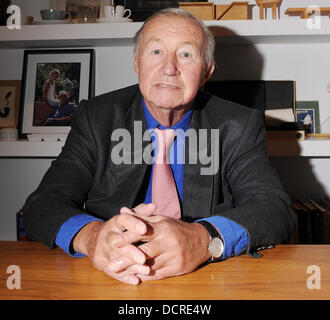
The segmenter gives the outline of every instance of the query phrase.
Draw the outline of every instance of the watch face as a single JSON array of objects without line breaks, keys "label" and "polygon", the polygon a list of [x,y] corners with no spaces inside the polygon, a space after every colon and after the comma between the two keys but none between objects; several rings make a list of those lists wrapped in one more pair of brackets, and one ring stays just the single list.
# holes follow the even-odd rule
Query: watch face
[{"label": "watch face", "polygon": [[217,237],[213,238],[212,239],[209,246],[209,251],[211,255],[213,258],[217,258],[221,257],[223,250],[223,243],[221,239]]}]

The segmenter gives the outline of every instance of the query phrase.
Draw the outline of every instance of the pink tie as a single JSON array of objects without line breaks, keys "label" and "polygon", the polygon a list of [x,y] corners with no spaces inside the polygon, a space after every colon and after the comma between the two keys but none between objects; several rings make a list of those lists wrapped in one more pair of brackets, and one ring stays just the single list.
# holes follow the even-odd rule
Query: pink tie
[{"label": "pink tie", "polygon": [[179,219],[181,218],[181,213],[180,204],[176,187],[172,171],[170,166],[166,160],[169,153],[169,149],[175,138],[175,131],[172,129],[160,130],[155,128],[155,132],[157,135],[157,139],[158,149],[153,169],[152,192],[152,202],[157,206],[155,214],[167,216]]}]

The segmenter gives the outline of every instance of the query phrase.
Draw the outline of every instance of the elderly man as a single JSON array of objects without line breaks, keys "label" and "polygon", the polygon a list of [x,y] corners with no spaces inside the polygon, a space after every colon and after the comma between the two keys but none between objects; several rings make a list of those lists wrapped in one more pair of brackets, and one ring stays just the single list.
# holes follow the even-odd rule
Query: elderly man
[{"label": "elderly man", "polygon": [[67,126],[71,125],[72,120],[77,110],[77,106],[67,100],[70,98],[70,94],[64,90],[63,90],[59,92],[58,96],[59,102],[60,100],[60,105],[54,108],[53,108],[52,112],[48,115],[46,121],[45,119],[44,125],[61,126]]},{"label": "elderly man", "polygon": [[[26,230],[33,236],[52,248],[57,245],[73,256],[88,256],[96,268],[125,283],[136,284],[142,281],[166,278],[191,272],[205,262],[220,261],[239,254],[257,255],[258,250],[275,245],[289,238],[295,228],[295,219],[290,207],[290,200],[270,166],[266,151],[263,118],[259,112],[210,95],[199,90],[210,77],[214,68],[214,39],[203,23],[181,9],[165,9],[148,19],[135,37],[134,67],[138,76],[139,84],[81,102],[63,151],[46,174],[38,189],[28,198],[24,207]],[[186,139],[175,138],[173,132],[196,132],[199,158],[182,162],[181,146],[183,141],[184,154],[190,154],[194,140],[189,135],[189,147]],[[134,139],[140,136],[144,156],[150,145],[155,146],[154,163],[135,161],[129,163],[128,159],[137,159],[141,149]],[[118,132],[130,134],[133,139],[122,145],[122,161],[115,160],[116,151],[121,143]],[[202,171],[208,154],[218,159],[210,172]],[[149,140],[145,138],[144,132],[150,132]],[[169,164],[166,157],[172,155]]]}]

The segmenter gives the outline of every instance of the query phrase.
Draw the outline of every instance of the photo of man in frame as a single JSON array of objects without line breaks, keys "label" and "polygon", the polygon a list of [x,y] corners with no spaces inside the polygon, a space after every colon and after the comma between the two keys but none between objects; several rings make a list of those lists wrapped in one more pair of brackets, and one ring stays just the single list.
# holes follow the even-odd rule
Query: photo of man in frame
[{"label": "photo of man in frame", "polygon": [[74,115],[76,111],[79,100],[79,89],[80,81],[81,63],[37,63],[37,74],[36,78],[34,106],[33,123],[34,126],[70,126]]}]

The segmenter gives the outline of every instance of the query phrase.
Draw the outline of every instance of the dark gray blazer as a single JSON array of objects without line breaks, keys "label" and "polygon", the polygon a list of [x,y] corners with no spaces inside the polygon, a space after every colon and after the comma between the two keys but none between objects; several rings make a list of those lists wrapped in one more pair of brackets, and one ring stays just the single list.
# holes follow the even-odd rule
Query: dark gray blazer
[{"label": "dark gray blazer", "polygon": [[[113,142],[110,138],[113,131],[119,128],[126,128],[133,136],[134,120],[142,121],[144,133],[146,126],[142,104],[142,96],[137,85],[129,87],[109,93],[81,102],[73,122],[71,131],[60,155],[52,164],[36,191],[29,196],[23,208],[25,228],[28,234],[52,248],[58,231],[62,224],[75,215],[87,213],[103,219],[108,219],[117,214],[122,206],[133,207],[143,201],[150,176],[150,164],[114,164],[111,160],[111,150],[119,142]],[[278,178],[270,165],[266,150],[263,117],[258,111],[241,106],[200,91],[195,100],[195,106],[190,127],[196,129],[219,129],[220,168],[215,175],[201,175],[200,170],[203,164],[184,164],[184,182],[182,216],[185,221],[192,221],[198,218],[220,215],[233,220],[247,230],[250,238],[248,252],[281,243],[289,238],[295,227],[295,219],[291,207],[291,200],[284,191]],[[208,138],[208,150],[212,147]],[[150,143],[144,141],[144,146]]]}]

